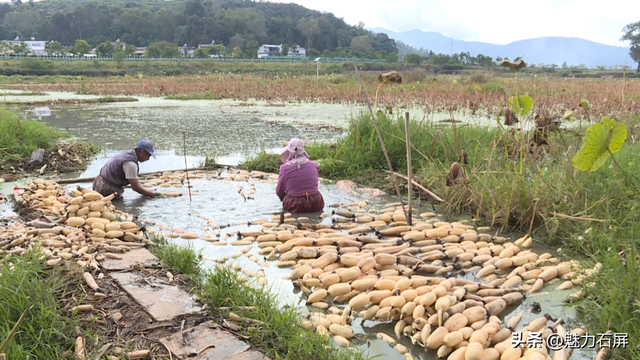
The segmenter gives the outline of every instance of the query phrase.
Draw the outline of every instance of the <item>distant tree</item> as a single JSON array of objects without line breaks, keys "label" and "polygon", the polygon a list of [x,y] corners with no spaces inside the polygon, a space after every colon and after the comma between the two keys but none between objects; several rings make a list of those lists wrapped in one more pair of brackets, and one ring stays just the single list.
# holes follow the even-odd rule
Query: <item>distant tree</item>
[{"label": "distant tree", "polygon": [[230,40],[229,45],[231,49],[236,49],[234,48],[238,47],[242,49],[244,46],[245,40],[243,36],[241,34],[237,33],[231,37]]},{"label": "distant tree", "polygon": [[282,47],[282,56],[287,56],[288,54],[289,46],[287,44],[283,44]]},{"label": "distant tree", "polygon": [[307,49],[311,49],[311,45],[312,39],[314,35],[320,32],[319,24],[317,19],[304,17],[298,20],[296,28],[300,31],[307,40]]},{"label": "distant tree", "polygon": [[492,57],[483,55],[484,54],[478,54],[476,58],[477,64],[483,67],[490,67],[494,65],[496,65],[495,64]]},{"label": "distant tree", "polygon": [[567,69],[568,67],[567,63],[565,62],[567,61],[563,62],[562,67],[561,65],[562,69]]},{"label": "distant tree", "polygon": [[242,49],[239,47],[235,47],[234,49],[233,47],[232,56],[234,58],[240,58],[242,55]]},{"label": "distant tree", "polygon": [[24,43],[19,43],[21,44],[14,45],[12,48],[14,54],[17,55],[24,56],[29,54],[29,50],[28,46]]},{"label": "distant tree", "polygon": [[387,62],[397,62],[398,60],[398,54],[396,53],[391,53],[387,55]]},{"label": "distant tree", "polygon": [[418,65],[423,61],[426,59],[423,56],[413,53],[405,56],[404,59],[406,62]]},{"label": "distant tree", "polygon": [[224,45],[220,44],[216,44],[208,48],[208,51],[209,55],[219,56],[224,55],[225,49]]},{"label": "distant tree", "polygon": [[112,43],[110,42],[103,42],[96,47],[96,52],[101,54],[101,55],[105,57],[110,57],[114,55],[115,49]]},{"label": "distant tree", "polygon": [[307,56],[312,58],[314,59],[321,56],[321,54],[319,50],[312,48],[310,49],[308,49],[307,53],[306,51]]},{"label": "distant tree", "polygon": [[368,36],[364,35],[362,36],[354,37],[351,42],[351,46],[350,46],[354,53],[355,53],[361,56],[362,55],[369,52],[373,51],[373,48],[371,44]]},{"label": "distant tree", "polygon": [[73,53],[79,56],[81,56],[90,52],[91,51],[91,47],[87,41],[83,40],[76,40],[75,44],[73,47]]},{"label": "distant tree", "polygon": [[637,66],[636,72],[640,72],[640,21],[628,25],[624,27],[622,31],[625,33],[621,40],[630,41],[630,50],[629,54],[634,61],[638,63],[638,68]]},{"label": "distant tree", "polygon": [[63,47],[63,48],[62,52],[63,56],[67,56],[69,54],[74,54],[74,47],[72,46],[66,46],[68,47]]},{"label": "distant tree", "polygon": [[429,63],[436,65],[443,65],[451,63],[458,62],[458,58],[456,56],[454,62],[454,57],[444,54],[433,54],[428,58]]},{"label": "distant tree", "polygon": [[515,62],[520,61],[518,60],[522,60],[522,57],[519,56],[515,58],[514,61]]},{"label": "distant tree", "polygon": [[48,55],[56,55],[56,56],[61,54],[63,49],[62,45],[57,41],[53,41],[48,44],[46,48],[46,51]]},{"label": "distant tree", "polygon": [[124,49],[124,51],[125,55],[130,56],[134,55],[136,50],[137,50],[136,46],[132,44],[127,44]]},{"label": "distant tree", "polygon": [[205,11],[205,9],[200,0],[193,0],[186,3],[185,6],[184,12],[183,12],[185,16],[203,16]]},{"label": "distant tree", "polygon": [[154,42],[147,46],[144,56],[148,58],[170,58],[181,57],[181,54],[178,48],[177,44],[164,41]]},{"label": "distant tree", "polygon": [[198,58],[205,58],[207,57],[209,53],[207,48],[199,48],[195,50],[194,56]]},{"label": "distant tree", "polygon": [[116,51],[114,54],[114,59],[118,65],[121,65],[123,63],[125,56],[124,52],[122,51]]},{"label": "distant tree", "polygon": [[257,53],[259,46],[259,44],[257,40],[247,40],[245,44],[244,50],[245,58],[257,58]]}]

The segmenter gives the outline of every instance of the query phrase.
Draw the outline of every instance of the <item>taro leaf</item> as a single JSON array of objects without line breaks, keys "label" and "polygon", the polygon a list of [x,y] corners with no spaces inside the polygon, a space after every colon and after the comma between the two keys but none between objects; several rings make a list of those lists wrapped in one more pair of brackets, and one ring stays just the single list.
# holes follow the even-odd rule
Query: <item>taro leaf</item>
[{"label": "taro leaf", "polygon": [[627,130],[624,123],[617,123],[609,117],[603,117],[601,121],[592,125],[588,128],[581,147],[573,159],[574,167],[582,171],[594,171],[601,167],[607,159],[610,153],[613,154],[619,151],[623,144],[627,136]]},{"label": "taro leaf", "polygon": [[590,104],[588,100],[586,99],[584,99],[580,101],[579,106],[586,110],[590,110]]},{"label": "taro leaf", "polygon": [[533,100],[530,96],[523,95],[516,97],[511,97],[509,100],[509,104],[515,114],[525,116],[529,114],[532,108],[533,104]]}]

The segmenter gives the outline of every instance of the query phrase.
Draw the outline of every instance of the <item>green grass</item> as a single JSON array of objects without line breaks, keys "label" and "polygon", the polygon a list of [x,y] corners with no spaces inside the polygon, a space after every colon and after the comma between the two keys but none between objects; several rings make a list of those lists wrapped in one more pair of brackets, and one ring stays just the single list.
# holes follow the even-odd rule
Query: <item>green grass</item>
[{"label": "green grass", "polygon": [[17,114],[4,110],[0,110],[0,161],[4,161],[9,159],[18,160],[28,159],[33,151],[39,148],[47,149],[55,145],[56,141],[67,134],[58,130],[52,128],[40,122],[20,119]]},{"label": "green grass", "polygon": [[278,173],[281,163],[279,155],[275,154],[270,154],[263,150],[256,155],[248,159],[241,165],[250,171],[257,170],[274,173]]},{"label": "green grass", "polygon": [[191,244],[187,246],[178,246],[168,243],[164,238],[155,238],[156,245],[152,246],[152,251],[158,258],[162,260],[165,265],[183,274],[193,277],[197,280],[197,277],[201,275],[201,257],[199,253],[196,253]]},{"label": "green grass", "polygon": [[68,358],[62,354],[69,350],[73,351],[75,339],[75,328],[78,324],[63,304],[76,305],[71,296],[81,296],[77,293],[78,287],[68,285],[78,283],[82,281],[78,275],[67,271],[61,266],[54,269],[46,268],[42,259],[42,253],[36,250],[26,252],[22,257],[12,256],[6,256],[0,259],[0,298],[2,302],[0,309],[0,343],[5,339],[26,308],[33,305],[13,338],[4,350],[8,359],[26,359],[30,358],[45,359],[57,359]]},{"label": "green grass", "polygon": [[[238,315],[260,321],[260,325],[243,327],[241,333],[250,337],[251,344],[273,359],[363,359],[363,353],[339,348],[331,347],[328,339],[301,326],[301,318],[293,306],[279,306],[277,299],[278,293],[267,288],[238,279],[238,272],[228,268],[217,268],[204,272],[199,267],[199,255],[191,248],[168,243],[162,238],[153,238],[157,245],[152,247],[152,251],[165,265],[178,270],[193,281],[200,299],[214,312],[221,307],[253,306],[255,310],[232,310]],[[228,312],[217,311],[217,315],[228,317]]]}]

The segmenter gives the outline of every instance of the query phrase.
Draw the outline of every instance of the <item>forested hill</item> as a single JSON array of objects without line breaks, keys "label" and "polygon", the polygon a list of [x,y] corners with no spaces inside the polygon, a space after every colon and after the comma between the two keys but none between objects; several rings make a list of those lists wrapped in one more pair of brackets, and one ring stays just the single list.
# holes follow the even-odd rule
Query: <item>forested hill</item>
[{"label": "forested hill", "polygon": [[209,44],[213,41],[231,48],[240,47],[246,55],[255,56],[258,46],[263,43],[270,44],[298,45],[307,48],[308,55],[339,56],[349,56],[379,58],[398,53],[395,42],[385,34],[376,34],[361,27],[350,26],[330,13],[321,13],[298,5],[235,0],[47,0],[36,2],[26,1],[0,4],[0,39],[12,39],[19,35],[22,40],[34,37],[38,40],[56,41],[69,46],[79,39],[87,40],[93,47],[103,42],[119,40],[137,46],[147,46],[150,42],[167,41],[183,45]]}]

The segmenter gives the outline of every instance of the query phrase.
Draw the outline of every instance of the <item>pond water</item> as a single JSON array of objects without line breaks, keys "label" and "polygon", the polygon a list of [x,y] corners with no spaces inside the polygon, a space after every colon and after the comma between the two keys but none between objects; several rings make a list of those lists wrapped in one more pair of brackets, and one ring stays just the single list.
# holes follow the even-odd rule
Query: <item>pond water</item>
[{"label": "pond water", "polygon": [[[274,105],[258,101],[248,104],[230,100],[210,101],[179,101],[140,97],[138,102],[116,103],[94,105],[50,106],[50,116],[38,116],[47,112],[34,113],[34,106],[21,106],[15,107],[25,118],[38,119],[54,127],[67,130],[76,137],[93,142],[105,150],[88,167],[80,176],[89,177],[97,175],[103,164],[112,156],[120,151],[133,148],[141,137],[150,139],[156,144],[157,158],[141,164],[139,172],[162,171],[184,168],[183,131],[186,135],[187,151],[186,167],[195,167],[203,162],[205,156],[215,154],[219,163],[234,165],[263,149],[275,151],[291,137],[299,137],[307,141],[329,141],[341,135],[350,115],[361,111],[361,107],[342,105],[286,103]],[[238,192],[239,185],[248,193],[249,184],[245,182],[227,182],[213,179],[200,178],[192,180],[192,201],[190,202],[186,187],[156,189],[165,192],[182,192],[182,197],[147,199],[129,189],[125,192],[123,201],[116,204],[119,208],[140,218],[202,234],[205,221],[192,215],[197,213],[215,219],[220,225],[236,223],[271,217],[279,211],[281,204],[275,193],[275,184],[268,182],[253,182],[256,188],[255,199],[245,201]],[[402,359],[394,349],[375,337],[376,332],[385,332],[393,336],[393,325],[368,321],[362,325],[358,319],[353,322],[354,333],[361,335],[353,343],[371,356],[379,355],[383,359]],[[543,293],[526,298],[521,304],[503,312],[505,321],[537,301],[542,307],[542,312],[571,321],[575,316],[573,310],[562,306],[561,302],[571,291],[553,291],[558,283],[543,288]],[[270,287],[277,292],[282,303],[296,306],[302,311],[311,311],[290,281],[281,279],[291,270],[277,268],[274,262],[269,262],[269,268],[264,269]],[[329,182],[321,182],[319,188],[324,197],[326,205],[333,203],[346,203],[368,199],[371,206],[382,210],[385,203],[396,202],[394,197],[375,198],[361,194],[348,194]],[[170,239],[174,243],[191,245],[206,258],[219,258],[237,253],[243,246],[216,246],[204,240]],[[425,352],[423,348],[412,345],[408,338],[404,337],[398,341],[408,347],[416,359],[436,359],[435,352]],[[255,272],[260,267],[244,256],[233,261]],[[238,225],[223,229],[221,233],[260,228],[255,226]],[[521,326],[542,315],[528,313],[520,321]],[[572,359],[593,358],[593,353],[574,352]],[[2,192],[9,194],[14,185],[25,184],[26,179],[16,184],[2,184]],[[25,101],[41,100],[39,96],[13,96]],[[52,93],[42,98],[70,96],[63,93]],[[205,260],[203,266],[212,268],[216,263]],[[1,216],[9,213],[5,206],[0,205]],[[91,186],[91,181],[67,186]],[[330,224],[331,218],[318,219],[314,220]],[[251,253],[257,254],[257,244],[253,243]],[[551,249],[540,248],[538,253],[551,252]]]}]

